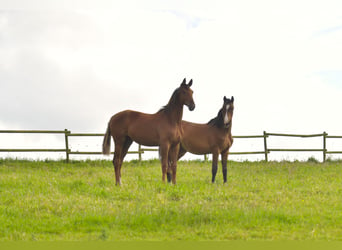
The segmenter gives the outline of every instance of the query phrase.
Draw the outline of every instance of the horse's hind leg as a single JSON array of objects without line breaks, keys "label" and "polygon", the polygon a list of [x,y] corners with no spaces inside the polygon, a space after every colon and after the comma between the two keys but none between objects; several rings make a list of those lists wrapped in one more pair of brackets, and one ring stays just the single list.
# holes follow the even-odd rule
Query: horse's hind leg
[{"label": "horse's hind leg", "polygon": [[121,164],[120,160],[121,156],[120,157],[121,151],[120,149],[117,150],[118,145],[117,147],[116,145],[115,149],[113,161],[115,176],[116,181],[116,185],[120,185],[121,183],[121,176],[120,172]]},{"label": "horse's hind leg", "polygon": [[123,160],[127,153],[129,148],[131,145],[133,141],[130,137],[127,136],[122,149],[122,159],[121,159],[123,163]]},{"label": "horse's hind leg", "polygon": [[115,138],[114,140],[115,144],[115,148],[113,162],[115,174],[116,181],[116,185],[121,185],[121,168],[123,156],[123,151],[125,140],[125,138]]},{"label": "horse's hind leg", "polygon": [[115,149],[113,162],[115,171],[116,183],[116,185],[121,185],[121,169],[123,161],[124,158],[127,153],[129,148],[132,143],[132,141],[129,137],[125,137],[125,139],[115,141]]}]

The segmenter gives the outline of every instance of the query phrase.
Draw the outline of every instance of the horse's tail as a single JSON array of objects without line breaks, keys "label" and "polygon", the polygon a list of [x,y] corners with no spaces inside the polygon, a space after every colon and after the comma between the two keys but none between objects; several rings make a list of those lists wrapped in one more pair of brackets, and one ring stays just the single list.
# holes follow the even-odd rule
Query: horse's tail
[{"label": "horse's tail", "polygon": [[109,123],[104,137],[102,148],[102,153],[105,155],[110,155],[110,150],[111,140],[111,136],[110,125]]}]

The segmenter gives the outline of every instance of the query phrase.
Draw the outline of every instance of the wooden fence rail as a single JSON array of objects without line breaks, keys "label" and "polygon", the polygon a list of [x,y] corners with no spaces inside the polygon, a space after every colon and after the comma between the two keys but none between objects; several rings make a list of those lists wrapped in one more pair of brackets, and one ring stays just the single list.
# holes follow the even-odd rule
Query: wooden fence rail
[{"label": "wooden fence rail", "polygon": [[[290,134],[272,133],[268,133],[264,131],[262,135],[253,135],[237,136],[233,136],[234,139],[250,139],[261,138],[263,139],[264,149],[263,151],[234,152],[230,152],[231,155],[249,155],[264,154],[265,161],[268,161],[268,155],[272,152],[322,152],[323,156],[323,162],[325,162],[327,154],[342,154],[342,151],[331,151],[327,150],[326,143],[327,139],[342,139],[342,136],[332,136],[325,132],[318,134]],[[39,149],[6,149],[0,148],[0,152],[65,152],[66,156],[66,162],[69,162],[70,155],[99,155],[103,153],[99,151],[72,151],[69,146],[69,137],[102,137],[105,135],[102,133],[73,133],[66,129],[64,130],[0,130],[0,134],[59,134],[64,135],[65,144],[65,148]],[[322,147],[320,148],[301,149],[295,148],[268,148],[267,139],[272,136],[279,137],[292,137],[305,138],[322,137]],[[139,161],[143,160],[142,159],[142,154],[148,151],[158,151],[158,148],[143,148],[140,144],[137,151],[129,151],[128,154],[138,154]]]}]

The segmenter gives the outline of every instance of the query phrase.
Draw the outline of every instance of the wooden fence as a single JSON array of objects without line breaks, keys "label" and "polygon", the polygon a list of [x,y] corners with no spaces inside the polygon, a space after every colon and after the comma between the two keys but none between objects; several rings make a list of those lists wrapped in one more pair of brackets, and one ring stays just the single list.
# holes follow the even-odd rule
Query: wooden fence
[{"label": "wooden fence", "polygon": [[[323,157],[323,162],[325,162],[328,154],[342,154],[342,151],[329,151],[327,148],[327,139],[342,139],[342,136],[332,136],[325,132],[318,134],[290,134],[272,133],[268,133],[264,131],[262,135],[234,136],[232,137],[235,139],[241,139],[262,138],[264,147],[263,151],[233,152],[235,151],[230,152],[231,155],[250,155],[263,154],[265,161],[268,161],[268,155],[272,152],[321,152]],[[105,135],[102,133],[73,133],[66,129],[64,130],[0,130],[0,134],[59,134],[64,136],[65,144],[65,148],[41,149],[38,148],[34,149],[0,149],[0,152],[65,152],[66,162],[69,162],[70,155],[99,155],[103,153],[99,151],[72,151],[69,146],[69,137],[102,137]],[[267,139],[272,136],[277,137],[292,137],[305,138],[322,137],[322,147],[320,148],[301,149],[295,148],[269,148],[267,144]],[[140,144],[137,151],[129,151],[128,154],[138,154],[139,161],[142,161],[142,153],[149,151],[158,151],[158,148],[143,148]]]}]

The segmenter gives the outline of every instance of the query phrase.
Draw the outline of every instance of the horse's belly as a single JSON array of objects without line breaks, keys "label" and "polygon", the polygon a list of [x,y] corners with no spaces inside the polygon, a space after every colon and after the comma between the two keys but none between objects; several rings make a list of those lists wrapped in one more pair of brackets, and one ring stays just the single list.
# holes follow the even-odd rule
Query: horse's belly
[{"label": "horse's belly", "polygon": [[200,155],[201,155],[212,153],[210,151],[198,148],[199,149],[193,148],[191,149],[193,150],[186,150],[189,152],[193,154]]},{"label": "horse's belly", "polygon": [[210,146],[206,143],[203,142],[203,141],[192,138],[193,139],[187,140],[183,140],[182,143],[182,147],[187,151],[194,154],[201,155],[211,153]]},{"label": "horse's belly", "polygon": [[146,146],[159,146],[159,141],[157,136],[153,135],[154,131],[149,132],[145,131],[144,133],[134,133],[128,136],[132,139],[132,140],[139,144]]},{"label": "horse's belly", "polygon": [[159,142],[154,141],[140,140],[142,141],[137,140],[133,140],[137,143],[140,144],[140,145],[153,147],[154,146],[159,146]]},{"label": "horse's belly", "polygon": [[225,138],[217,138],[217,136],[213,136],[209,133],[197,133],[195,136],[193,133],[189,133],[182,137],[182,145],[184,149],[191,153],[199,155],[208,154],[219,151],[220,152],[225,148],[228,146],[226,142]]}]

